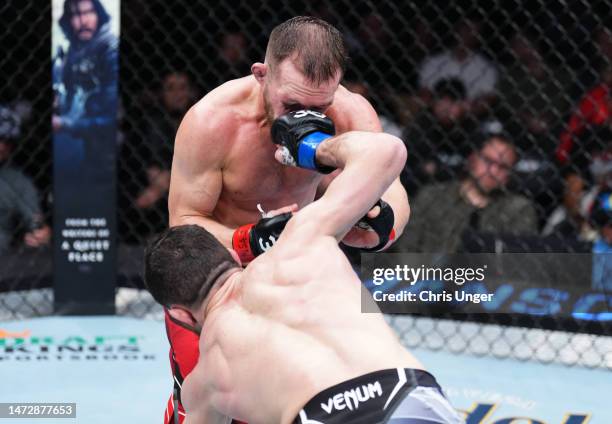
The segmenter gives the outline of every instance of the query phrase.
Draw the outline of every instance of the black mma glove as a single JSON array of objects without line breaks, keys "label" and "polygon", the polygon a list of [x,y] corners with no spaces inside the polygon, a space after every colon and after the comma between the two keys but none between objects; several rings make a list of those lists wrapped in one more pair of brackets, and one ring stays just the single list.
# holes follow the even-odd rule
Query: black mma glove
[{"label": "black mma glove", "polygon": [[296,166],[317,171],[321,173],[331,173],[335,168],[318,164],[316,160],[316,150],[319,144],[326,139],[335,135],[335,127],[333,123],[327,116],[322,113],[310,110],[298,110],[300,111],[290,112],[277,118],[274,122],[271,129],[272,139],[274,143],[283,147],[284,164]]},{"label": "black mma glove", "polygon": [[232,247],[237,253],[243,263],[250,262],[256,257],[272,247],[280,235],[288,221],[292,216],[291,211],[268,218],[263,218],[255,224],[247,224],[236,229],[233,234],[232,241]]},{"label": "black mma glove", "polygon": [[394,212],[390,205],[381,198],[371,209],[376,206],[380,206],[380,213],[374,218],[369,218],[367,214],[358,221],[356,225],[359,228],[367,230],[372,230],[376,232],[379,238],[379,244],[371,248],[361,248],[362,251],[369,252],[376,252],[382,250],[390,240],[395,240],[394,219]]}]

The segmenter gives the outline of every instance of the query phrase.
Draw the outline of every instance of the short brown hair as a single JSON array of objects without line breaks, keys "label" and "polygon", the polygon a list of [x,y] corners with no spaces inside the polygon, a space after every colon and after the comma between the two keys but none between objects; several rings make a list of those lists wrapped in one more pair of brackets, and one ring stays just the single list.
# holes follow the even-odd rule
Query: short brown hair
[{"label": "short brown hair", "polygon": [[296,53],[298,65],[309,80],[318,84],[334,77],[338,70],[344,72],[348,58],[347,52],[342,35],[334,26],[319,18],[307,16],[297,16],[282,23],[272,30],[268,43],[266,53],[266,59],[271,67]]},{"label": "short brown hair", "polygon": [[148,246],[145,252],[145,285],[155,300],[164,306],[179,305],[190,307],[198,307],[206,298],[215,282],[224,272],[239,266],[225,247],[210,233],[200,226],[194,225],[184,225],[167,229]]}]

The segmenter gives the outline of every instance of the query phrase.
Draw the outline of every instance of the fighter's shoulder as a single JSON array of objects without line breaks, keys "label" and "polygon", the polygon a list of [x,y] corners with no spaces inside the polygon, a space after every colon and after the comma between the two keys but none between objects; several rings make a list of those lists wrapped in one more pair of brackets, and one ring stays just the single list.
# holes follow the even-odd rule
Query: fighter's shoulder
[{"label": "fighter's shoulder", "polygon": [[234,128],[236,122],[241,120],[245,112],[247,105],[246,99],[251,95],[253,88],[251,81],[252,77],[246,77],[229,81],[219,86],[208,93],[192,107],[185,118],[196,120],[199,125],[213,130],[226,129],[227,126]]},{"label": "fighter's shoulder", "polygon": [[[252,85],[248,77],[239,79],[229,81],[211,91],[190,108],[183,119],[177,138],[179,142],[184,138],[196,139],[205,144],[214,143],[216,148],[227,143],[219,143],[220,140],[231,140],[240,127],[245,118],[247,106],[245,100],[250,94],[252,90]],[[182,133],[189,137],[181,137]]]},{"label": "fighter's shoulder", "polygon": [[320,246],[326,244],[337,245],[337,241],[333,236],[321,234],[320,224],[314,220],[308,210],[312,210],[315,206],[312,204],[294,214],[285,227],[279,238],[272,249],[268,252],[273,260],[288,259],[302,256],[307,252],[315,252],[320,251]]},{"label": "fighter's shoulder", "polygon": [[366,131],[381,131],[380,122],[376,112],[368,100],[358,93],[353,93],[341,85],[337,89],[334,97],[334,101],[328,113],[336,125],[338,132],[343,132],[355,130]]}]

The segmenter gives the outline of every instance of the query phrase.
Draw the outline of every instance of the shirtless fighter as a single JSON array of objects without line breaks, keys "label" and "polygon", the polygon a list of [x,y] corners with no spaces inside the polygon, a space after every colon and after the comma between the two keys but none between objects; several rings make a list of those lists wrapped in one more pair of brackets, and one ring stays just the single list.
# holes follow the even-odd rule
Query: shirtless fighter
[{"label": "shirtless fighter", "polygon": [[[170,226],[196,224],[205,228],[226,246],[234,248],[244,264],[269,247],[285,225],[288,216],[263,221],[257,204],[268,210],[291,210],[293,203],[301,208],[313,201],[316,194],[324,191],[332,176],[311,170],[282,166],[274,157],[276,146],[271,142],[270,127],[274,119],[288,112],[306,108],[327,114],[333,121],[338,134],[353,130],[380,132],[381,127],[375,111],[365,99],[339,85],[345,65],[346,53],[341,34],[325,21],[309,17],[297,17],[280,24],[271,32],[264,63],[254,63],[251,76],[228,82],[209,93],[186,114],[176,137],[169,198]],[[170,356],[175,382],[175,396],[171,396],[165,416],[166,423],[173,422],[174,404],[178,403],[179,420],[184,416],[180,402],[180,388],[183,380],[198,360],[198,334],[174,317],[175,310],[166,314],[166,326],[171,348]],[[399,181],[394,181],[382,197],[389,205],[384,215],[377,215],[378,207],[368,214],[373,220],[388,221],[390,214],[394,223],[392,232],[384,235],[353,228],[343,239],[343,243],[356,247],[380,250],[393,241],[393,234],[399,237],[408,219],[409,208],[406,194]]]},{"label": "shirtless fighter", "polygon": [[[199,362],[184,382],[182,393],[188,424],[225,423],[227,415],[254,424],[366,424],[389,423],[399,424],[460,423],[460,419],[443,395],[433,376],[401,345],[381,314],[360,313],[362,285],[337,243],[371,207],[399,174],[404,165],[406,152],[402,142],[391,135],[362,132],[349,132],[323,141],[314,148],[313,163],[343,169],[320,198],[293,215],[275,245],[242,270],[237,253],[227,249],[202,227],[191,225],[170,228],[148,248],[145,258],[145,281],[155,299],[172,310],[180,311],[185,323],[202,329]],[[289,163],[302,164],[311,147],[308,132],[317,128],[326,134],[329,119],[296,113],[275,121],[272,131],[275,142],[287,147]]]}]

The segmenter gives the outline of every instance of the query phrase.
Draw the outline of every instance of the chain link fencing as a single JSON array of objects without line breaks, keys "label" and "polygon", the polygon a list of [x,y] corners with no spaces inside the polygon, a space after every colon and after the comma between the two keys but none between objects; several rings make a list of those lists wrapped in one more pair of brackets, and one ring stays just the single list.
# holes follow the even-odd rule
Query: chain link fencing
[{"label": "chain link fencing", "polygon": [[[272,28],[289,17],[304,14],[319,16],[342,30],[352,58],[343,83],[369,100],[378,112],[385,131],[403,138],[410,154],[402,180],[411,198],[413,217],[404,237],[396,243],[395,251],[504,252],[610,252],[612,214],[604,199],[612,189],[612,139],[609,120],[612,48],[611,1],[412,2],[316,1],[299,4],[279,0],[235,3],[202,1],[123,0],[121,8],[120,77],[121,99],[117,196],[119,216],[118,313],[160,319],[162,311],[143,290],[140,275],[143,245],[168,224],[167,197],[175,132],[185,111],[210,90],[227,80],[249,74],[251,63],[263,60],[267,38]],[[48,247],[28,248],[25,235],[51,224],[51,63],[50,54],[51,16],[49,3],[10,0],[0,5],[0,44],[5,53],[0,59],[0,106],[19,121],[19,134],[0,133],[3,144],[13,146],[3,166],[17,169],[35,186],[39,203],[27,218],[0,187],[0,231],[11,236],[1,260],[0,320],[52,314],[51,253]],[[565,332],[565,326],[547,323],[545,330],[500,326],[500,322],[474,323],[401,316],[389,317],[407,345],[599,367],[612,367],[612,343],[607,326],[597,330],[600,336]],[[456,207],[475,184],[488,194],[474,201],[489,202],[488,208]],[[490,180],[475,178],[478,166],[495,169]],[[486,142],[495,137],[511,142],[510,149]],[[447,227],[438,228],[432,219],[447,221]]]}]

